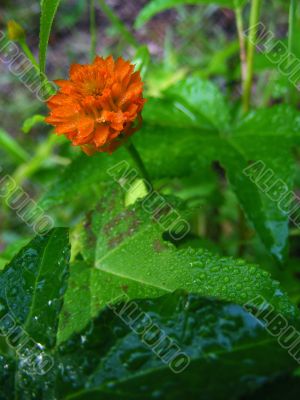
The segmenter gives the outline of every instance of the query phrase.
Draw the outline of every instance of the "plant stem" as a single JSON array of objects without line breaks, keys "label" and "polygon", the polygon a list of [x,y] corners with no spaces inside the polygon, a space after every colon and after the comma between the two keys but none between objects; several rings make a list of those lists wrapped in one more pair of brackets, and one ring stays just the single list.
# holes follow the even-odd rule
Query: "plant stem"
[{"label": "plant stem", "polygon": [[[299,0],[290,0],[289,19],[288,43],[288,48],[289,58],[288,62],[292,62],[294,53],[295,53],[296,32],[297,18],[297,1]],[[290,89],[288,94],[288,98],[289,102],[293,104],[295,99],[295,93],[296,93],[295,89],[293,85],[290,85]]]},{"label": "plant stem", "polygon": [[95,5],[95,0],[90,0],[90,35],[91,39],[90,50],[90,61],[93,62],[96,55],[97,40],[96,25]]},{"label": "plant stem", "polygon": [[150,177],[141,158],[139,153],[134,145],[131,141],[129,139],[125,146],[128,152],[134,161],[139,170],[139,171],[144,179],[150,184],[151,188],[153,187]]},{"label": "plant stem", "polygon": [[295,36],[297,17],[297,0],[290,0],[289,19],[289,29],[288,36],[289,34],[288,41],[288,48],[290,55],[293,53],[295,45]]},{"label": "plant stem", "polygon": [[236,5],[235,10],[236,18],[236,22],[238,35],[240,47],[240,55],[241,67],[242,83],[242,87],[244,87],[247,71],[247,66],[246,47],[243,24],[242,11],[242,7],[237,5],[237,2],[235,1]]},{"label": "plant stem", "polygon": [[19,163],[28,162],[30,158],[29,154],[19,145],[17,141],[4,130],[0,127],[0,143],[1,149],[5,150],[11,157],[15,159],[15,160],[19,165]]},{"label": "plant stem", "polygon": [[49,85],[48,79],[47,79],[46,75],[41,72],[39,63],[36,60],[32,52],[28,46],[25,38],[20,38],[22,39],[18,39],[18,42],[25,55],[26,55],[28,59],[35,68],[39,71],[40,79],[43,87],[45,85],[49,91],[49,93],[53,92],[54,95],[53,87]]},{"label": "plant stem", "polygon": [[[257,30],[256,26],[259,20],[260,9],[262,0],[252,0],[250,15],[249,28],[248,32],[249,32],[247,47],[247,54],[245,47],[244,33],[241,7],[238,4],[235,0],[236,8],[237,29],[240,43],[240,52],[242,73],[243,91],[243,97],[242,101],[243,105],[243,112],[249,112],[253,80],[254,68],[255,45],[257,37]],[[245,250],[245,244],[248,235],[247,230],[247,226],[245,216],[242,210],[239,208],[238,227],[240,243],[238,247],[238,256],[242,256]]]},{"label": "plant stem", "polygon": [[18,42],[20,45],[23,51],[31,63],[39,70],[39,66],[32,52],[28,46],[25,39],[19,39]]},{"label": "plant stem", "polygon": [[252,0],[250,16],[249,29],[249,33],[247,49],[247,71],[243,93],[243,108],[244,112],[248,112],[250,107],[250,103],[252,87],[253,82],[254,64],[255,45],[257,37],[257,28],[256,26],[259,20],[259,17],[262,0]]},{"label": "plant stem", "polygon": [[239,243],[237,251],[237,256],[242,257],[245,251],[246,247],[246,242],[248,238],[248,236],[247,225],[245,216],[243,211],[239,206],[238,217],[238,229],[239,239]]},{"label": "plant stem", "polygon": [[135,48],[139,47],[138,43],[133,35],[127,28],[121,20],[106,2],[105,0],[98,0],[100,6],[103,12],[112,24],[127,41],[127,42]]}]

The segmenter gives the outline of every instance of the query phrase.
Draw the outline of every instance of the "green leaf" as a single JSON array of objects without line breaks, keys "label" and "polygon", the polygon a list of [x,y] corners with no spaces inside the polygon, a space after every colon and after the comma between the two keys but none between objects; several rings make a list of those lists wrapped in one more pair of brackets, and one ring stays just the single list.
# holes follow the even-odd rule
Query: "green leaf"
[{"label": "green leaf", "polygon": [[[216,137],[201,136],[201,131],[191,131],[187,129],[178,129],[174,127],[168,127],[168,131],[163,127],[144,124],[142,130],[135,135],[133,139],[152,178],[159,179],[166,177],[175,177],[179,178],[194,173],[201,168],[202,164],[206,165],[216,158]],[[39,206],[45,211],[62,204],[67,204],[71,202],[81,201],[85,198],[89,198],[89,207],[94,206],[93,199],[96,201],[96,196],[92,196],[95,190],[99,192],[105,183],[111,182],[111,176],[106,172],[109,168],[124,160],[131,166],[135,167],[124,148],[121,148],[108,157],[107,154],[100,154],[93,157],[89,157],[83,154],[79,156],[69,165],[62,172],[43,195],[39,201]],[[195,146],[202,150],[195,154]],[[166,162],[166,154],[168,154],[168,162]],[[82,195],[78,198],[79,190]]]},{"label": "green leaf", "polygon": [[155,127],[167,127],[168,129],[171,127],[179,129],[184,128],[190,128],[199,129],[199,122],[204,130],[212,129],[210,122],[203,116],[197,115],[194,109],[190,107],[187,103],[183,104],[173,99],[166,98],[162,99],[158,98],[148,98],[143,113],[143,119],[149,124]]},{"label": "green leaf", "polygon": [[[275,192],[281,188],[280,181],[284,183],[289,191],[293,191],[295,174],[295,162],[293,158],[290,145],[284,137],[274,137],[271,146],[269,138],[265,137],[256,137],[254,142],[251,137],[242,137],[234,140],[235,145],[240,149],[244,157],[248,162],[247,170],[251,169],[251,165],[254,161],[261,160],[264,165],[263,170],[254,179],[255,191],[259,194],[261,206],[258,212],[258,204],[254,205],[254,200],[253,191],[245,196],[241,204],[249,218],[253,223],[268,251],[281,263],[285,261],[288,254],[289,216],[287,212],[279,207],[279,202],[275,199],[278,197]],[[236,193],[239,198],[239,192],[243,190],[242,185],[249,185],[251,177],[251,172],[245,175],[243,172],[243,178],[239,179],[236,175]],[[265,178],[260,180],[260,176],[267,172],[269,180]],[[277,151],[280,147],[280,152]],[[237,170],[234,174],[237,175]],[[267,189],[272,187],[272,190]]]},{"label": "green leaf", "polygon": [[[288,225],[288,215],[279,209],[277,203],[273,201],[256,185],[243,172],[253,160],[263,159],[267,168],[272,168],[276,176],[284,180],[290,189],[293,187],[294,163],[290,153],[288,143],[284,140],[270,141],[266,138],[258,138],[254,141],[250,138],[235,138],[229,141],[213,136],[205,136],[195,129],[191,132],[185,128],[168,127],[167,135],[163,126],[145,125],[142,132],[138,133],[134,139],[150,174],[152,178],[157,179],[168,177],[180,178],[194,174],[210,165],[212,161],[220,161],[227,173],[228,179],[246,215],[269,252],[281,262],[284,260],[287,251]],[[78,199],[78,189],[82,194],[81,198],[97,198],[93,194],[93,187],[112,180],[107,173],[108,168],[125,159],[131,165],[127,155],[122,149],[114,154],[108,158],[102,155],[98,157],[89,158],[83,155],[73,162],[57,180],[46,194],[42,198],[39,204],[44,210]],[[165,158],[166,153],[168,157],[168,163]],[[278,152],[279,146],[283,151]],[[195,149],[201,150],[195,153]]]},{"label": "green leaf", "polygon": [[58,316],[62,306],[62,297],[66,289],[68,268],[69,251],[68,232],[66,228],[57,228],[52,230],[44,236],[37,236],[15,256],[0,274],[0,302],[1,316],[9,316],[22,331],[31,337],[34,341],[47,348],[51,348],[55,345],[58,320]]},{"label": "green leaf", "polygon": [[[10,398],[44,398],[43,393],[47,390],[47,398],[53,398],[55,373],[54,364],[55,364],[53,350],[56,343],[56,338],[58,323],[58,318],[62,307],[63,297],[67,284],[69,253],[68,231],[64,228],[57,228],[42,236],[38,236],[19,252],[0,274],[0,329],[1,335],[9,345],[10,356],[13,364],[7,382],[12,381],[14,386],[10,390]],[[2,386],[1,395],[6,389],[6,384]]]},{"label": "green leaf", "polygon": [[[225,7],[234,8],[235,4],[234,0],[152,0],[145,6],[137,17],[135,24],[135,28],[138,29],[140,28],[155,15],[163,11],[177,6],[184,5],[210,4],[216,4],[220,6]],[[245,1],[241,1],[240,4],[246,3]]]},{"label": "green leaf", "polygon": [[57,179],[53,183],[45,194],[41,198],[38,205],[43,209],[47,210],[54,206],[60,205],[70,201],[76,202],[76,197],[78,199],[78,189],[81,193],[80,200],[86,197],[91,200],[91,193],[99,188],[104,182],[111,179],[107,173],[107,169],[116,163],[128,157],[124,149],[120,149],[109,157],[105,154],[100,154],[93,157],[89,157],[83,153],[73,161],[70,165],[66,167]]},{"label": "green leaf", "polygon": [[[153,107],[150,101],[150,112],[146,111],[145,119],[154,126],[144,126],[145,136],[137,135],[135,140],[144,160],[152,176],[163,175],[173,177],[178,177],[194,173],[198,169],[203,168],[203,164],[209,165],[213,161],[219,161],[225,169],[229,181],[248,219],[255,229],[266,248],[279,262],[283,262],[287,254],[288,246],[288,229],[289,219],[287,213],[278,208],[278,203],[268,196],[257,184],[253,183],[243,171],[254,161],[262,160],[265,165],[265,172],[269,169],[274,173],[273,181],[280,179],[287,185],[288,189],[292,191],[294,186],[295,166],[291,149],[296,140],[299,130],[299,118],[297,112],[290,108],[282,107],[261,111],[251,114],[241,121],[233,131],[232,136],[227,139],[223,139],[206,135],[197,126],[193,127],[193,120],[184,114],[184,119],[169,101],[157,100],[160,104],[157,119],[152,112],[155,108],[155,101]],[[169,126],[166,134],[164,125],[169,121],[180,126],[180,121],[185,121],[180,130]],[[168,154],[168,163],[165,162],[164,154]],[[193,129],[192,133],[188,128]]]},{"label": "green leaf", "polygon": [[[155,175],[164,169],[165,176],[181,176],[185,172],[193,173],[192,166],[198,163],[199,169],[206,160],[208,165],[214,160],[220,161],[227,173],[228,179],[246,215],[260,237],[266,248],[279,262],[283,262],[287,256],[288,244],[288,229],[289,221],[288,214],[278,207],[278,203],[268,196],[258,185],[253,183],[243,172],[253,161],[262,160],[265,165],[265,172],[269,169],[273,172],[273,182],[281,179],[291,192],[294,186],[295,166],[291,149],[293,145],[299,142],[300,122],[297,111],[289,107],[283,106],[273,107],[269,109],[253,112],[237,123],[228,139],[222,139],[205,136],[199,127],[203,126],[192,111],[193,104],[200,109],[201,104],[197,103],[199,96],[192,97],[189,87],[196,88],[197,84],[185,86],[184,81],[178,84],[183,87],[183,95],[189,103],[189,113],[182,114],[169,98],[150,101],[149,108],[145,108],[145,120],[152,125],[152,132],[153,146],[140,135],[135,136],[148,168],[159,167],[152,173]],[[168,163],[158,165],[159,154],[168,154]],[[162,128],[168,124],[180,127],[177,133],[175,128],[169,129],[167,135]],[[219,103],[210,106],[219,110],[219,115],[222,115],[222,97]],[[151,151],[155,154],[157,160],[151,160]],[[151,127],[146,127],[146,131],[151,135]],[[211,120],[217,120],[217,116],[212,116]],[[176,93],[176,86],[170,91]],[[222,119],[219,124],[222,130]],[[197,154],[195,148],[200,149]],[[160,133],[161,138],[155,135]],[[189,131],[189,126],[193,131]],[[156,139],[156,148],[154,143]]]},{"label": "green leaf", "polygon": [[82,261],[78,261],[70,266],[70,275],[68,283],[68,289],[64,297],[64,303],[58,331],[58,343],[62,342],[72,335],[73,332],[77,332],[83,329],[91,319],[91,300],[90,285],[91,269]]},{"label": "green leaf", "polygon": [[[230,258],[215,256],[206,251],[190,249],[177,250],[174,245],[163,240],[162,235],[174,221],[174,214],[167,215],[170,211],[160,212],[158,218],[154,210],[149,201],[142,206],[142,201],[138,202],[124,210],[124,201],[116,186],[111,193],[108,189],[106,196],[86,221],[83,236],[83,255],[86,261],[90,266],[94,266],[90,272],[91,311],[93,317],[109,303],[113,303],[117,299],[127,296],[131,299],[138,298],[157,297],[163,294],[182,289],[190,293],[197,293],[203,296],[211,296],[224,300],[242,304],[258,295],[264,296],[278,311],[290,316],[295,312],[294,306],[289,302],[288,297],[279,290],[279,284],[271,279],[270,275],[255,265]],[[66,336],[66,332],[60,332],[60,336]],[[145,207],[149,207],[149,212],[145,212]],[[69,326],[74,322],[67,321]],[[77,302],[75,294],[73,301]],[[155,222],[159,217],[160,223]],[[165,205],[169,202],[166,198]],[[66,325],[62,320],[62,326]]]},{"label": "green leaf", "polygon": [[[235,304],[175,292],[157,299],[137,300],[105,309],[90,328],[61,346],[57,362],[62,366],[57,377],[57,398],[74,399],[100,399],[106,400],[123,398],[141,400],[147,398],[175,400],[185,398],[195,400],[200,398],[222,400],[227,398],[234,399],[259,387],[264,383],[269,382],[284,371],[291,370],[296,364],[286,350],[282,349],[275,338],[268,334],[261,323]],[[171,371],[172,360],[177,351],[181,351],[186,360],[190,362],[186,369],[177,374]],[[168,356],[166,349],[171,343],[171,350]],[[64,375],[61,371],[70,371],[69,376]],[[158,351],[165,347],[165,353],[161,350],[161,358]],[[135,310],[131,315],[129,310]],[[218,376],[217,381],[212,376]]]},{"label": "green leaf", "polygon": [[165,96],[174,100],[176,108],[179,109],[188,114],[197,121],[200,128],[208,128],[216,129],[220,132],[226,132],[229,127],[230,118],[228,105],[223,95],[215,85],[209,81],[193,76],[181,81],[169,88],[164,92]]},{"label": "green leaf", "polygon": [[19,145],[13,137],[9,135],[6,131],[1,128],[0,129],[0,148],[8,153],[16,162],[21,163],[28,161],[30,157],[28,153]]},{"label": "green leaf", "polygon": [[27,244],[29,240],[25,239],[21,238],[23,239],[14,240],[14,242],[8,245],[3,252],[0,253],[0,270],[4,268],[6,264],[8,264],[11,259]]},{"label": "green leaf", "polygon": [[39,59],[40,69],[41,73],[45,73],[46,65],[46,57],[48,45],[51,29],[54,19],[56,13],[60,2],[60,0],[41,0],[41,9],[40,24],[39,47]]},{"label": "green leaf", "polygon": [[260,185],[252,181],[251,177],[251,165],[256,161],[262,160],[265,166],[262,172],[272,170],[274,174],[273,183],[278,179],[283,179],[289,189],[293,189],[294,175],[294,164],[289,145],[284,138],[277,138],[271,141],[267,138],[261,137],[255,137],[255,141],[250,137],[239,137],[230,141],[230,146],[220,155],[219,160],[224,167],[227,173],[228,179],[244,211],[250,222],[254,225],[255,229],[266,248],[281,264],[285,259],[287,255],[288,227],[289,222],[288,215],[278,207],[278,203],[268,196],[262,189]]},{"label": "green leaf", "polygon": [[286,396],[286,393],[290,393],[288,395],[289,400],[297,400],[299,396],[300,378],[286,375],[284,376],[280,376],[272,382],[268,382],[260,388],[253,393],[249,394],[243,398],[246,400],[266,400],[264,399],[280,400]]},{"label": "green leaf", "polygon": [[[287,248],[289,217],[288,213],[280,207],[275,195],[276,182],[283,181],[289,191],[293,192],[295,173],[295,163],[292,153],[292,147],[299,142],[300,121],[298,112],[290,107],[282,105],[266,109],[258,110],[250,113],[245,118],[238,122],[233,130],[231,142],[244,158],[244,168],[231,168],[230,172],[237,175],[234,179],[236,183],[234,188],[239,198],[251,182],[250,165],[259,161],[264,167],[257,175],[254,191],[258,192],[260,199],[259,203],[253,200],[253,192],[244,193],[244,200],[240,199],[245,212],[256,229],[269,252],[282,262],[287,254]],[[239,177],[239,173],[246,167],[249,172]],[[259,179],[265,172],[265,179]],[[267,189],[273,185],[273,192]]]},{"label": "green leaf", "polygon": [[1,355],[0,356],[0,384],[1,396],[1,400],[10,400],[14,389],[14,365],[11,359],[8,357]]}]

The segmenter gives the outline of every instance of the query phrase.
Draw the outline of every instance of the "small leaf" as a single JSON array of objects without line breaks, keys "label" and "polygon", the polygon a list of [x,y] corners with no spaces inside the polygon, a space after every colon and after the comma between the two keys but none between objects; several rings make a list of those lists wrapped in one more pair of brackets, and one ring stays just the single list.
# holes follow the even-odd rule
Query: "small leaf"
[{"label": "small leaf", "polygon": [[60,0],[41,0],[41,9],[40,24],[39,47],[39,57],[40,69],[41,73],[45,73],[46,63],[46,58],[48,43],[53,22],[56,13],[60,2]]}]

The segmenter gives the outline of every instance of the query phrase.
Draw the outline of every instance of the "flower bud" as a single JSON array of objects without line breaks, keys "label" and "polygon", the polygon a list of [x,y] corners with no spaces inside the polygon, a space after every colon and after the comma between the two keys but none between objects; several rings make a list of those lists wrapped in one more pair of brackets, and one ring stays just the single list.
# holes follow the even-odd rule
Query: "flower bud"
[{"label": "flower bud", "polygon": [[20,24],[19,24],[13,20],[9,20],[7,24],[8,34],[9,39],[13,41],[17,41],[25,38],[25,31]]}]

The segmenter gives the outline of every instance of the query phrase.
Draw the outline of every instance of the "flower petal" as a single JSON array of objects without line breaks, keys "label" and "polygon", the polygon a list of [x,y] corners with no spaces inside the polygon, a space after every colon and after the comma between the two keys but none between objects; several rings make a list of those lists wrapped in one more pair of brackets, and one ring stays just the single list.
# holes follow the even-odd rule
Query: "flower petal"
[{"label": "flower petal", "polygon": [[100,126],[96,128],[93,141],[97,147],[99,147],[105,144],[106,141],[109,134],[110,130],[109,126]]},{"label": "flower petal", "polygon": [[83,138],[88,136],[93,132],[95,123],[93,119],[94,118],[86,117],[80,117],[77,123],[77,125],[78,135]]}]

